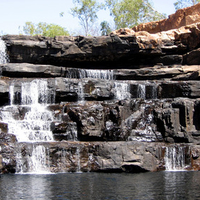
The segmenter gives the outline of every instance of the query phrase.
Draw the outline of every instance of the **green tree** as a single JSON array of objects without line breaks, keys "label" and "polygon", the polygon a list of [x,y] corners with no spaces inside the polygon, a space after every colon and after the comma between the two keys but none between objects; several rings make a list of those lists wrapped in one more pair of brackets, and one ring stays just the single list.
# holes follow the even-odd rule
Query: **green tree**
[{"label": "green tree", "polygon": [[147,22],[152,21],[159,20],[166,17],[166,15],[160,13],[155,10],[149,0],[106,0],[106,5],[109,7],[111,16],[113,15],[116,28],[120,28],[131,27],[138,25],[138,24]]},{"label": "green tree", "polygon": [[85,34],[87,37],[90,33],[90,30],[93,24],[98,17],[97,14],[98,11],[103,8],[103,4],[98,4],[96,0],[73,0],[73,2],[75,5],[75,7],[73,8],[71,8],[71,13],[73,16],[78,18],[80,22],[80,25],[84,28]]},{"label": "green tree", "polygon": [[102,21],[104,22],[101,22],[100,26],[101,24],[101,35],[103,36],[104,35],[108,35],[111,31],[111,29],[109,23],[106,21]]},{"label": "green tree", "polygon": [[174,5],[176,10],[187,7],[194,5],[200,2],[200,0],[179,0],[175,2]]},{"label": "green tree", "polygon": [[24,27],[23,28],[24,33],[27,35],[34,35],[35,31],[35,25],[31,22],[26,22]]},{"label": "green tree", "polygon": [[54,24],[49,24],[42,22],[35,24],[31,22],[26,22],[24,27],[23,28],[24,33],[27,35],[40,35],[48,37],[63,36],[68,36],[69,34],[69,32],[64,28],[58,25]]}]

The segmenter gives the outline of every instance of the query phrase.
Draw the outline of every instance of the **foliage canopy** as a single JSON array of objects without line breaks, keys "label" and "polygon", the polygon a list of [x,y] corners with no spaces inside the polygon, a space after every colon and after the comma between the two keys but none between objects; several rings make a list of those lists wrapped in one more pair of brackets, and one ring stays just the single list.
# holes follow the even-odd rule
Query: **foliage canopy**
[{"label": "foliage canopy", "polygon": [[194,5],[200,2],[200,0],[177,0],[174,4],[176,10],[187,7]]},{"label": "foliage canopy", "polygon": [[104,22],[101,22],[100,26],[101,24],[101,35],[103,36],[104,35],[108,35],[111,31],[111,29],[109,23],[106,21],[102,21]]},{"label": "foliage canopy", "polygon": [[116,28],[120,28],[131,27],[138,25],[138,24],[147,22],[152,21],[159,20],[166,17],[165,15],[158,12],[154,9],[150,1],[148,0],[106,0],[106,5],[109,7],[111,16],[113,16],[115,22]]},{"label": "foliage canopy", "polygon": [[97,13],[99,10],[103,8],[103,4],[98,4],[96,0],[73,0],[73,2],[75,5],[75,7],[71,8],[71,13],[73,16],[78,18],[82,27],[84,28],[85,34],[87,36],[88,36],[91,28],[96,19],[98,18]]},{"label": "foliage canopy", "polygon": [[48,37],[63,36],[68,36],[69,34],[69,32],[62,27],[58,25],[54,24],[49,24],[42,22],[35,24],[31,22],[26,22],[24,27],[23,28],[24,33],[28,35],[40,35]]}]

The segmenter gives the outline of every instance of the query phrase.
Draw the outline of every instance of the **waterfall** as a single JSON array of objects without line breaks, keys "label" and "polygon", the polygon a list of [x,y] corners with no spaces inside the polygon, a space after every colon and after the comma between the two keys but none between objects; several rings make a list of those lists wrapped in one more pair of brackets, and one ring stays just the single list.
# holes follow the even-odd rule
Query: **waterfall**
[{"label": "waterfall", "polygon": [[76,172],[80,173],[81,171],[80,157],[80,150],[78,146],[76,150],[77,160],[77,168]]},{"label": "waterfall", "polygon": [[84,103],[85,98],[84,97],[84,93],[83,84],[81,80],[78,84],[78,99],[80,103]]},{"label": "waterfall", "polygon": [[113,70],[101,70],[85,69],[77,69],[69,68],[67,71],[66,77],[69,78],[77,78],[75,79],[80,78],[80,79],[87,78],[100,79],[109,80],[113,80]]},{"label": "waterfall", "polygon": [[119,100],[122,100],[131,98],[130,89],[130,85],[128,83],[124,82],[115,82],[114,84],[114,88],[115,98]]},{"label": "waterfall", "polygon": [[80,79],[80,81],[78,83],[78,92],[77,90],[78,95],[78,99],[79,103],[85,104],[84,103],[85,99],[84,94],[84,79],[94,79],[109,80],[113,80],[114,75],[113,74],[113,70],[102,70],[86,69],[82,69],[68,68],[66,74],[66,78],[73,79]]},{"label": "waterfall", "polygon": [[186,147],[180,146],[176,145],[178,146],[172,146],[166,147],[165,153],[165,157],[164,159],[165,163],[165,167],[167,171],[180,171],[185,169],[186,167],[186,157],[185,153],[186,151]]},{"label": "waterfall", "polygon": [[22,83],[21,91],[22,101],[22,105],[34,105],[43,104],[45,105],[49,103],[53,103],[54,101],[54,97],[48,88],[48,85],[47,80],[37,79],[34,80],[30,82],[26,82]]},{"label": "waterfall", "polygon": [[[25,143],[30,146],[29,150],[29,154],[25,157],[23,155],[24,153],[20,149],[16,156],[17,165],[17,169],[19,173],[28,172],[38,173],[43,172],[48,172],[48,167],[46,167],[46,153],[47,155],[46,148],[42,144],[37,143],[54,141],[53,136],[51,129],[51,124],[54,119],[52,112],[47,109],[48,104],[54,102],[54,98],[55,96],[52,90],[49,89],[47,80],[43,79],[36,79],[29,82],[22,82],[20,86],[15,84],[15,82],[10,84],[10,106],[6,106],[1,110],[0,115],[3,122],[8,124],[8,133],[15,135],[19,143]],[[28,163],[26,167],[24,163]],[[21,105],[16,104],[20,103]]]},{"label": "waterfall", "polygon": [[82,69],[81,71],[80,69],[80,78],[89,78],[100,79],[109,80],[113,80],[113,70],[86,70]]},{"label": "waterfall", "polygon": [[49,170],[49,166],[46,166],[46,160],[47,162],[46,153],[46,148],[44,147],[45,146],[39,145],[34,148],[33,147],[32,156],[30,158],[30,162],[29,160],[30,166],[30,171],[34,173],[44,173],[48,171]]},{"label": "waterfall", "polygon": [[151,99],[157,99],[157,84],[154,84],[152,87],[152,94]]},{"label": "waterfall", "polygon": [[8,62],[9,61],[6,51],[6,45],[4,41],[0,38],[0,64],[4,64]]},{"label": "waterfall", "polygon": [[48,148],[47,148],[43,145],[39,144],[35,144],[33,143],[29,145],[26,148],[23,146],[18,147],[18,151],[16,157],[17,164],[16,168],[16,172],[19,173],[24,173],[43,174],[50,173],[49,170],[49,162],[48,158],[49,158],[48,152]]},{"label": "waterfall", "polygon": [[[40,80],[38,79],[31,82],[25,82],[21,84],[21,101],[20,99],[22,105],[19,108],[18,105],[14,105],[15,99],[14,90],[14,86],[15,85],[11,84],[10,89],[10,96],[11,106],[5,107],[5,109],[1,111],[1,116],[4,122],[8,123],[8,132],[12,134],[16,135],[18,142],[34,142],[53,141],[53,137],[52,133],[50,129],[51,122],[53,121],[53,116],[51,112],[46,109],[46,105],[50,100],[50,95],[48,91],[47,82],[46,80]],[[17,114],[14,112],[18,112],[19,116],[24,115],[22,119],[16,120],[14,116]],[[26,110],[26,112],[22,114],[22,110]]]},{"label": "waterfall", "polygon": [[151,83],[146,82],[138,84],[137,91],[137,98],[146,99],[156,99],[157,97],[157,87],[156,83],[151,84],[153,83]]},{"label": "waterfall", "polygon": [[61,150],[60,157],[57,162],[59,172],[64,173],[65,172],[67,163],[66,162],[67,153],[65,149],[64,148]]},{"label": "waterfall", "polygon": [[139,98],[146,99],[146,85],[142,84],[138,84],[137,97]]},{"label": "waterfall", "polygon": [[13,105],[15,100],[15,94],[14,89],[14,85],[12,82],[9,88],[10,104],[11,105]]}]

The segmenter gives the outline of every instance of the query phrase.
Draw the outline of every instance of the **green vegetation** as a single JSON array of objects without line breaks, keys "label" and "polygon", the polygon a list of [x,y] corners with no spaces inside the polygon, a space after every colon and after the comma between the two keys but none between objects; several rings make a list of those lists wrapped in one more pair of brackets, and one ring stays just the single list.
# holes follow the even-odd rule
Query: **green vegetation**
[{"label": "green vegetation", "polygon": [[141,23],[143,23],[151,21],[159,20],[166,17],[165,15],[160,13],[155,10],[149,0],[106,0],[106,5],[109,7],[111,16],[115,17],[114,18],[115,25],[117,29],[122,28],[135,26]]},{"label": "green vegetation", "polygon": [[177,9],[188,7],[196,4],[200,2],[200,0],[179,0],[175,2],[174,5],[176,10],[179,10]]},{"label": "green vegetation", "polygon": [[101,22],[100,26],[101,24],[101,33],[102,37],[104,35],[110,35],[108,34],[112,32],[110,31],[112,31],[108,22],[106,21],[102,21],[104,22]]},{"label": "green vegetation", "polygon": [[24,27],[23,28],[24,33],[27,35],[40,35],[48,37],[63,36],[69,36],[69,32],[62,27],[58,25],[54,24],[49,24],[41,22],[37,24],[33,24],[32,22],[26,22]]},{"label": "green vegetation", "polygon": [[[73,16],[78,18],[81,26],[84,31],[84,35],[88,36],[89,35],[94,35],[94,31],[98,32],[97,36],[101,31],[101,35],[108,35],[111,31],[110,25],[107,21],[103,21],[98,25],[95,23],[98,18],[98,11],[103,9],[107,9],[112,17],[113,17],[115,29],[123,28],[128,27],[130,28],[139,24],[151,21],[159,20],[166,17],[166,15],[160,13],[155,10],[152,5],[151,0],[104,0],[104,4],[100,3],[96,0],[73,0],[74,7],[70,9],[70,12]],[[69,35],[69,32],[64,28],[58,25],[53,24],[49,24],[41,22],[37,24],[33,24],[32,22],[27,22],[23,28],[23,32],[28,35],[41,35],[45,36],[50,37],[65,35]],[[60,15],[62,17],[64,16],[64,12],[61,12]]]},{"label": "green vegetation", "polygon": [[87,36],[90,34],[90,29],[91,29],[93,24],[98,17],[97,14],[98,11],[103,8],[103,4],[98,4],[96,0],[73,0],[75,7],[73,8],[71,8],[71,13],[73,16],[78,18],[80,22],[80,24],[84,29],[86,37]]}]

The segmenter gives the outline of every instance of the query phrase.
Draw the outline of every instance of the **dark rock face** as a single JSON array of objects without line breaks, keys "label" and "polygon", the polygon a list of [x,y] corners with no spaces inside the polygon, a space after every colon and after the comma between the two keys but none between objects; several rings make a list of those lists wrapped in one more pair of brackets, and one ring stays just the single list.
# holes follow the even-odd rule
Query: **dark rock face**
[{"label": "dark rock face", "polygon": [[15,77],[34,77],[32,78],[41,77],[45,77],[49,78],[51,77],[55,77],[59,76],[60,77],[64,76],[65,78],[65,69],[61,67],[58,67],[50,65],[36,65],[25,63],[18,64],[16,63],[9,63],[1,66],[1,68],[2,76]]},{"label": "dark rock face", "polygon": [[[199,24],[197,23],[174,30],[153,34],[143,31],[137,32],[127,29],[120,29],[109,36],[101,37],[63,37],[47,38],[39,36],[32,37],[28,36],[2,36],[7,46],[10,63],[0,64],[1,71],[0,90],[0,167],[1,173],[24,172],[29,171],[34,167],[30,165],[32,156],[37,156],[35,148],[42,152],[42,163],[52,172],[100,171],[135,172],[157,171],[170,169],[170,154],[175,151],[177,158],[182,157],[184,165],[179,167],[189,170],[200,170],[200,164],[200,122],[200,81],[199,48]],[[19,135],[14,134],[16,129],[23,135],[25,126],[25,132],[30,132],[28,139],[33,139],[32,131],[38,134],[36,139],[42,137],[40,133],[47,131],[53,134],[53,140],[43,141],[38,140],[33,143],[28,143],[19,139]]]},{"label": "dark rock face", "polygon": [[[75,172],[79,171],[86,172],[96,172],[100,171],[107,172],[129,172],[134,173],[152,171],[152,172],[166,169],[166,160],[165,155],[168,148],[174,148],[178,149],[179,146],[168,145],[164,143],[151,143],[131,141],[125,142],[72,142],[68,142],[53,142],[48,144],[46,143],[38,143],[34,145],[30,143],[19,143],[17,147],[15,147],[15,152],[11,151],[8,155],[9,150],[2,145],[1,155],[5,158],[4,150],[6,152],[6,156],[9,157],[7,168],[2,168],[2,172],[6,173],[11,172],[16,169],[15,167],[16,163],[12,163],[11,158],[15,158],[15,154],[21,155],[20,165],[27,169],[29,166],[28,160],[32,152],[33,146],[43,146],[45,150],[45,159],[44,161],[51,172]],[[189,145],[191,144],[182,146],[184,150],[185,158],[184,162],[186,167],[185,169],[192,170],[199,170],[199,161],[200,157],[199,152],[199,145]]]},{"label": "dark rock face", "polygon": [[[11,36],[2,36],[7,45],[9,57],[12,63],[20,63],[24,62],[36,64],[49,64],[58,66],[75,67],[93,68],[95,65],[95,68],[124,68],[125,65],[128,68],[136,68],[137,65],[154,65],[158,63],[169,64],[181,64],[183,59],[183,52],[181,44],[176,45],[175,40],[168,38],[168,42],[160,40],[158,37],[151,38],[149,35],[145,36],[147,40],[143,40],[144,35],[134,36],[119,36],[115,35],[100,37],[57,37],[53,39],[52,38],[19,36]],[[169,55],[165,55],[167,50]]]},{"label": "dark rock face", "polygon": [[[46,77],[62,75],[62,68],[51,67],[47,65],[55,65],[60,67],[87,68],[98,68],[103,69],[130,68],[134,69],[144,67],[144,65],[148,67],[162,63],[164,65],[184,64],[185,65],[198,65],[199,53],[199,23],[197,23],[174,30],[153,34],[143,31],[127,33],[120,29],[119,31],[113,32],[110,36],[94,37],[84,37],[80,36],[74,37],[63,37],[47,38],[39,36],[16,36],[6,35],[1,38],[6,42],[9,58],[11,63],[23,63],[42,64],[46,66],[40,66],[41,69],[37,69],[32,66],[32,73],[37,77],[42,70]],[[7,70],[4,70],[4,74],[14,72],[9,66],[9,70],[7,66]],[[24,66],[22,74],[30,75]],[[20,66],[15,64],[17,70]]]}]

